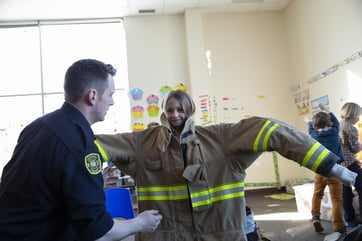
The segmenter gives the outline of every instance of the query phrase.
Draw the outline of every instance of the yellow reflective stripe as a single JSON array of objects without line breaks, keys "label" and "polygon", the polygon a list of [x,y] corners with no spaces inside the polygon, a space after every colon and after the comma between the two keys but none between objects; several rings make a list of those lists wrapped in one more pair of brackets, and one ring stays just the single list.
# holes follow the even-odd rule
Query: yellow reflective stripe
[{"label": "yellow reflective stripe", "polygon": [[244,182],[240,182],[236,183],[228,184],[216,187],[201,191],[197,192],[194,192],[190,194],[192,202],[192,207],[197,207],[210,204],[217,201],[225,200],[233,198],[238,197],[244,196],[244,186],[245,186]]},{"label": "yellow reflective stripe", "polygon": [[302,166],[306,166],[305,167],[307,166],[309,161],[315,152],[321,145],[320,143],[316,142],[316,144],[315,142],[306,154],[302,162]]},{"label": "yellow reflective stripe", "polygon": [[315,161],[315,162],[312,167],[312,169],[315,173],[317,169],[323,160],[325,160],[326,156],[328,156],[330,152],[326,149],[322,151],[322,152]]},{"label": "yellow reflective stripe", "polygon": [[101,145],[97,140],[94,140],[94,144],[97,146],[98,150],[100,153],[104,161],[104,162],[108,162],[110,159],[107,154],[106,152]]},{"label": "yellow reflective stripe", "polygon": [[[244,196],[244,182],[240,182],[236,183],[228,184],[196,192],[190,194],[193,208],[194,207],[211,204],[213,202]],[[138,197],[138,201],[167,201],[184,200],[189,198],[188,190],[186,185],[181,185],[177,186],[164,186],[142,187],[137,187]]]},{"label": "yellow reflective stripe", "polygon": [[188,194],[183,194],[185,195],[176,195],[168,196],[170,195],[164,196],[138,196],[137,199],[139,201],[147,201],[151,200],[156,201],[170,201],[181,200],[188,199]]},{"label": "yellow reflective stripe", "polygon": [[268,130],[268,131],[265,136],[262,147],[262,151],[267,151],[267,146],[270,136],[275,129],[280,125],[276,123]]},{"label": "yellow reflective stripe", "polygon": [[212,188],[198,192],[195,192],[191,193],[191,198],[199,197],[204,195],[208,195],[209,193],[213,193],[221,191],[230,189],[239,187],[243,187],[245,186],[244,182],[240,182],[236,183],[228,184]]},{"label": "yellow reflective stripe", "polygon": [[263,126],[260,130],[254,142],[253,149],[254,152],[257,152],[258,148],[258,144],[261,138],[263,132],[266,127],[267,127],[268,123],[270,123],[269,119],[268,121],[265,122]]},{"label": "yellow reflective stripe", "polygon": [[231,199],[236,197],[240,197],[244,196],[244,191],[242,192],[233,193],[229,194],[216,197],[213,197],[212,200],[213,202],[222,200]]},{"label": "yellow reflective stripe", "polygon": [[244,182],[237,182],[239,183],[235,183],[223,185],[218,187],[212,188],[209,189],[211,193],[223,190],[235,188],[239,187],[243,187],[245,186]]},{"label": "yellow reflective stripe", "polygon": [[178,186],[165,186],[143,187],[137,187],[138,196],[138,200],[140,201],[155,200],[161,201],[172,200],[179,200],[188,199],[189,197],[186,185],[182,185]]},{"label": "yellow reflective stripe", "polygon": [[309,167],[311,170],[316,171],[321,163],[330,153],[330,151],[324,147],[318,142],[315,142],[309,150],[305,156],[302,162],[302,166],[307,167]]},{"label": "yellow reflective stripe", "polygon": [[238,197],[242,197],[244,196],[244,192],[236,192],[238,193],[233,193],[225,195],[224,195],[213,197],[210,199],[194,202],[192,202],[192,206],[195,207],[203,206],[204,205],[208,205],[215,202],[225,200],[234,198]]},{"label": "yellow reflective stripe", "polygon": [[160,186],[144,187],[137,187],[137,190],[140,192],[144,192],[149,191],[147,192],[163,191],[178,190],[182,190],[187,189],[187,186],[185,185],[179,185],[177,186]]},{"label": "yellow reflective stripe", "polygon": [[272,133],[279,125],[278,123],[274,123],[271,127],[272,121],[268,120],[267,120],[262,127],[259,132],[254,142],[253,146],[253,150],[254,152],[261,151],[267,151],[267,145],[270,137]]},{"label": "yellow reflective stripe", "polygon": [[199,192],[195,192],[190,194],[191,198],[194,198],[203,196],[208,195],[211,191],[211,189],[207,190],[206,190]]}]

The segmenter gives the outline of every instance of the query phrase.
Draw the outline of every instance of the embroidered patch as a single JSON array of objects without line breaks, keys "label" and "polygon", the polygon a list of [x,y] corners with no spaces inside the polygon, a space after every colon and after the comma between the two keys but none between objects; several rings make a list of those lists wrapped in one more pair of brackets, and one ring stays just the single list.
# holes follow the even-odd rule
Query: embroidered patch
[{"label": "embroidered patch", "polygon": [[90,174],[97,174],[101,172],[102,168],[102,162],[100,158],[99,154],[95,153],[91,153],[86,156],[85,157],[84,162],[85,160],[85,165]]}]

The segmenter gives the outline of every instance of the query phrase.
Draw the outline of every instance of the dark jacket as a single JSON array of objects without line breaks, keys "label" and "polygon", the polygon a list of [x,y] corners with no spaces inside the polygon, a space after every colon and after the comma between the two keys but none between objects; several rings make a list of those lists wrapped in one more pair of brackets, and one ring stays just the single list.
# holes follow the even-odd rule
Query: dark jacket
[{"label": "dark jacket", "polygon": [[308,131],[312,138],[313,138],[318,141],[335,154],[340,157],[340,161],[341,163],[344,159],[340,142],[339,131],[339,126],[340,126],[339,122],[333,113],[329,113],[332,123],[333,121],[333,124],[330,128],[326,130],[322,130],[318,131],[313,128],[312,122],[308,122]]},{"label": "dark jacket", "polygon": [[103,189],[103,180],[101,172],[102,162],[98,150],[94,144],[94,135],[88,123],[82,114],[66,102],[61,109],[44,116],[34,121],[23,130],[20,136],[12,158],[4,168],[0,188],[0,240],[7,240],[65,241],[82,240],[94,240],[104,235],[113,226],[113,221],[105,209],[105,197]]}]

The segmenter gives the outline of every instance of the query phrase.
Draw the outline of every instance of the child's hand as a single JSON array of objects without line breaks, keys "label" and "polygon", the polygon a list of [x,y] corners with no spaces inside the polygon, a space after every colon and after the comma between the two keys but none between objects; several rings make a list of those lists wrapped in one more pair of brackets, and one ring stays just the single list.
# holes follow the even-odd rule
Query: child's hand
[{"label": "child's hand", "polygon": [[328,109],[324,104],[320,103],[319,102],[319,106],[321,110],[329,112],[328,111]]},{"label": "child's hand", "polygon": [[307,115],[304,116],[304,121],[307,123],[309,123],[311,120],[309,116]]}]

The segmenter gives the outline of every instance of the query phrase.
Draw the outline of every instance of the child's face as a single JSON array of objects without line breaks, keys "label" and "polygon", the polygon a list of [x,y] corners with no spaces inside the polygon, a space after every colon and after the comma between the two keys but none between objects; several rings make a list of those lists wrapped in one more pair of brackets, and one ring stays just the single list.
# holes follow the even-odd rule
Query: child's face
[{"label": "child's face", "polygon": [[170,124],[175,128],[183,128],[183,126],[186,120],[186,116],[182,106],[180,104],[175,98],[171,97],[167,100],[165,111],[166,109],[166,117]]}]

